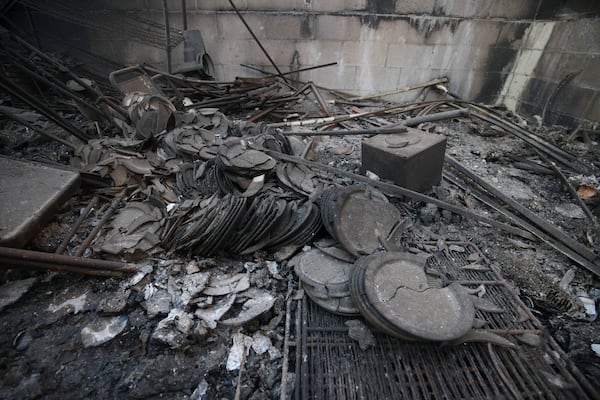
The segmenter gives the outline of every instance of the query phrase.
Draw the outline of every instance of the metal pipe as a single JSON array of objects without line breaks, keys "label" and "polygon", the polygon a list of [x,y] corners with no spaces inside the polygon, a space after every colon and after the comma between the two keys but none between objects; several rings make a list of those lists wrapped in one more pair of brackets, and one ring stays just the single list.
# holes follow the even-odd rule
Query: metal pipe
[{"label": "metal pipe", "polygon": [[187,13],[186,4],[186,0],[181,0],[182,15],[183,23],[183,29],[184,31],[187,30]]},{"label": "metal pipe", "polygon": [[409,86],[391,91],[371,95],[356,97],[347,100],[354,101],[358,101],[377,98],[382,97],[398,94],[417,89],[432,86],[439,84],[448,82],[448,78],[444,77],[445,78],[440,78],[436,79],[420,84]]},{"label": "metal pipe", "polygon": [[245,20],[232,0],[228,0],[230,4],[246,28],[262,51],[268,59],[271,64],[275,69],[280,77],[287,83],[289,83],[264,47]]},{"label": "metal pipe", "polygon": [[576,191],[567,178],[554,162],[550,160],[541,152],[536,150],[538,155],[545,163],[549,164],[551,168],[559,178],[566,187],[569,192],[584,212],[591,223],[595,225],[598,225],[596,218],[587,206],[579,196]]},{"label": "metal pipe", "polygon": [[62,254],[65,250],[68,244],[79,228],[91,210],[96,204],[98,200],[98,196],[92,197],[92,199],[79,217],[61,243],[56,249],[55,254]]},{"label": "metal pipe", "polygon": [[0,87],[10,94],[25,102],[69,133],[85,142],[89,139],[83,132],[54,111],[49,108],[44,104],[20,88],[16,86],[7,79],[0,75]]},{"label": "metal pipe", "polygon": [[514,209],[551,236],[555,238],[590,262],[595,268],[586,267],[596,274],[600,276],[600,265],[596,264],[600,259],[600,257],[594,252],[545,220],[505,194],[469,170],[464,166],[450,156],[446,155],[445,159],[447,163],[494,196]]},{"label": "metal pipe", "polygon": [[46,131],[36,127],[32,124],[18,116],[12,113],[5,109],[5,107],[0,106],[0,114],[1,114],[36,132],[49,138],[65,145],[75,150],[76,146],[68,141]]},{"label": "metal pipe", "polygon": [[331,62],[329,63],[322,64],[314,66],[302,68],[294,70],[279,74],[274,74],[263,70],[256,67],[245,64],[240,64],[240,66],[260,72],[268,76],[284,76],[293,74],[322,68],[337,65],[337,62]]},{"label": "metal pipe", "polygon": [[127,191],[127,187],[120,192],[118,196],[114,198],[112,203],[102,218],[90,233],[86,239],[82,243],[77,251],[75,255],[79,257],[83,255],[84,252],[89,246],[104,225],[112,215],[124,197]]},{"label": "metal pipe", "polygon": [[6,260],[13,260],[27,262],[34,262],[56,264],[60,264],[69,266],[99,270],[107,270],[121,272],[139,272],[139,267],[135,264],[104,260],[95,259],[73,256],[62,255],[29,250],[19,249],[4,247],[0,247],[0,256]]},{"label": "metal pipe", "polygon": [[120,114],[128,119],[128,113],[120,107],[118,103],[109,98],[104,96],[99,90],[96,90],[89,85],[70,69],[64,65],[30,44],[26,41],[15,35],[10,36],[23,46],[46,61],[56,66],[61,71],[65,72],[75,81],[89,92],[97,96],[97,100],[102,101]]},{"label": "metal pipe", "polygon": [[[486,195],[479,189],[475,187],[470,187],[471,195],[475,198],[508,218],[511,222],[516,224],[527,230],[536,237],[556,250],[587,269],[595,269],[594,265],[582,256],[558,240],[548,235],[536,227],[495,202],[495,201]],[[465,185],[460,183],[457,177],[447,171],[444,171],[444,178],[465,190]]]},{"label": "metal pipe", "polygon": [[286,161],[301,164],[327,172],[352,179],[357,182],[366,183],[380,190],[389,195],[412,198],[411,199],[437,205],[439,207],[463,216],[469,218],[485,223],[489,224],[505,231],[525,238],[531,239],[535,237],[531,233],[515,227],[475,213],[465,208],[453,205],[443,201],[412,190],[388,183],[373,180],[367,177],[326,165],[281,153],[270,150],[265,150],[267,154],[278,160]]},{"label": "metal pipe", "polygon": [[163,0],[163,12],[165,24],[165,41],[167,61],[167,68],[169,75],[172,71],[171,64],[171,45],[170,30],[168,10],[167,0]]},{"label": "metal pipe", "polygon": [[68,272],[94,276],[113,277],[120,277],[125,276],[123,272],[112,270],[94,269],[49,262],[43,262],[27,260],[5,259],[0,256],[0,268],[19,269],[27,268],[25,269],[45,270],[61,272]]},{"label": "metal pipe", "polygon": [[364,135],[392,134],[406,133],[408,129],[404,126],[397,126],[389,128],[385,127],[369,129],[343,130],[319,131],[309,131],[293,132],[295,131],[281,132],[285,135],[296,136],[341,136]]}]

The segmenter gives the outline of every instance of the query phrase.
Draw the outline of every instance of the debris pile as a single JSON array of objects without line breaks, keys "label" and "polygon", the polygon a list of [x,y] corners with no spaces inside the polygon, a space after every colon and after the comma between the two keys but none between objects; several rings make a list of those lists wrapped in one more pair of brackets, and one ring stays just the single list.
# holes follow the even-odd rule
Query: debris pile
[{"label": "debris pile", "polygon": [[[3,265],[121,277],[134,273],[129,279],[104,283],[77,282],[77,291],[47,292],[52,300],[40,321],[27,330],[57,329],[54,322],[80,315],[68,335],[76,333],[85,351],[119,350],[122,342],[149,359],[122,372],[110,371],[115,398],[132,389],[137,397],[151,397],[177,386],[184,395],[231,394],[248,385],[248,394],[285,397],[285,386],[295,378],[288,373],[290,346],[296,346],[296,384],[302,383],[300,363],[305,363],[308,316],[300,304],[307,299],[332,314],[361,319],[347,320],[339,327],[323,326],[317,330],[347,333],[365,351],[380,345],[381,333],[431,349],[431,342],[453,345],[468,342],[486,342],[510,350],[544,345],[540,326],[515,298],[499,296],[497,287],[509,291],[497,271],[458,245],[446,246],[446,237],[483,241],[496,249],[500,235],[487,239],[492,227],[505,231],[524,252],[538,245],[522,242],[540,240],[586,270],[591,282],[599,273],[597,242],[598,182],[577,157],[535,133],[504,110],[444,97],[410,104],[362,103],[334,91],[326,91],[334,100],[325,101],[319,88],[311,82],[294,88],[284,77],[239,78],[227,83],[168,74],[145,65],[119,69],[110,75],[111,88],[81,77],[66,66],[12,34],[0,46],[5,61],[36,82],[42,83],[73,112],[77,108],[89,121],[75,123],[7,78],[0,78],[0,87],[17,100],[9,107],[0,106],[1,114],[69,148],[70,166],[95,187],[94,197],[82,208],[79,203],[70,210],[77,220],[51,256],[28,250],[0,249]],[[586,235],[566,223],[569,233],[551,223],[539,201],[529,209],[494,185],[509,176],[529,183],[512,166],[556,175],[575,199]],[[532,147],[526,155],[498,154],[463,145],[467,133],[479,138],[488,131],[509,133],[509,139]],[[203,372],[181,372],[155,389],[139,383],[153,372],[150,361],[161,360],[164,371],[177,371],[178,357],[190,356]],[[574,316],[595,318],[598,293],[587,287],[577,297],[567,292],[569,281],[559,287]],[[0,307],[10,310],[37,280],[4,286]],[[51,334],[41,337],[27,331],[14,337],[14,352],[50,343]],[[53,135],[23,117],[23,103],[63,129]],[[359,147],[365,143],[376,151],[358,161]],[[442,256],[459,266],[453,270],[441,264]],[[374,147],[384,147],[387,168]],[[251,377],[243,375],[250,366],[257,368]],[[59,79],[55,70],[63,71],[69,80]],[[431,147],[414,149],[433,138]],[[402,163],[414,156],[420,164]],[[562,217],[574,214],[560,206]],[[427,169],[427,179],[421,179],[420,168]],[[295,330],[291,321],[294,309],[297,314]],[[99,260],[104,257],[138,263]],[[494,184],[479,176],[486,171]],[[437,79],[427,87],[447,82]],[[430,123],[450,119],[447,125]],[[22,56],[32,51],[33,61]]]}]

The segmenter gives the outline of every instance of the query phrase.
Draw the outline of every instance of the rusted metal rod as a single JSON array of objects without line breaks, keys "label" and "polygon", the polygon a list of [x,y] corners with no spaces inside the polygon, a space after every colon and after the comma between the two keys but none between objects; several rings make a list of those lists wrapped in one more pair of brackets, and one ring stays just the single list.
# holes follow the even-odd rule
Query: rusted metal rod
[{"label": "rusted metal rod", "polygon": [[343,130],[319,131],[309,131],[293,132],[295,131],[281,132],[285,135],[296,136],[342,136],[365,135],[390,134],[396,134],[408,132],[406,126],[397,126],[389,128],[385,127],[369,129]]},{"label": "rusted metal rod", "polygon": [[0,106],[0,114],[5,116],[34,131],[53,140],[63,144],[75,150],[76,145],[68,141],[37,127],[30,123],[24,119],[10,112],[4,107]]},{"label": "rusted metal rod", "polygon": [[89,246],[104,225],[112,215],[124,197],[127,191],[127,187],[121,191],[121,192],[113,201],[111,205],[102,218],[90,233],[86,239],[82,243],[74,256],[80,257]]},{"label": "rusted metal rod", "polygon": [[63,272],[77,273],[86,275],[108,277],[121,277],[125,275],[124,272],[113,270],[93,269],[89,268],[66,265],[58,263],[40,262],[32,261],[28,260],[4,259],[0,256],[0,267],[10,269],[30,269],[50,271]]},{"label": "rusted metal rod", "polygon": [[245,20],[232,0],[228,0],[230,4],[246,28],[262,51],[268,59],[271,64],[275,69],[280,77],[287,83],[289,83],[269,54],[264,47]]},{"label": "rusted metal rod", "polygon": [[140,272],[139,267],[135,264],[104,260],[95,259],[55,254],[29,250],[3,247],[0,247],[0,256],[8,265],[12,261],[20,261],[38,263],[62,265],[97,270],[105,270],[121,272]]},{"label": "rusted metal rod", "polygon": [[[332,62],[309,67],[302,68],[286,72],[279,74],[282,76],[291,75],[296,73],[308,71],[322,68],[337,65],[337,62]],[[240,64],[240,66],[251,69],[269,76],[279,76],[278,74],[274,74],[253,66],[245,64]]]},{"label": "rusted metal rod", "polygon": [[68,244],[79,228],[91,210],[96,204],[98,200],[98,197],[94,197],[89,203],[77,220],[72,227],[61,243],[56,249],[55,254],[62,254],[65,250]]},{"label": "rusted metal rod", "polygon": [[373,180],[367,177],[316,162],[311,161],[267,149],[266,153],[278,160],[301,164],[327,172],[332,174],[349,178],[355,181],[368,184],[376,188],[389,195],[402,197],[404,196],[419,201],[434,204],[441,208],[478,221],[489,224],[510,233],[529,239],[535,238],[531,233],[515,227],[478,214],[462,207],[451,204],[430,196],[405,188],[389,183]]}]

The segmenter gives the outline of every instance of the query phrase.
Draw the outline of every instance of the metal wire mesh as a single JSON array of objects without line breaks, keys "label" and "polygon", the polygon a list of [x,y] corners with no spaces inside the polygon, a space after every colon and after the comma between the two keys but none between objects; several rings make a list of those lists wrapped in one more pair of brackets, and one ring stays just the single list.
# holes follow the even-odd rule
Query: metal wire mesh
[{"label": "metal wire mesh", "polygon": [[[504,279],[493,271],[479,271],[461,270],[460,267],[471,263],[468,259],[471,254],[481,254],[473,244],[460,243],[465,252],[444,250],[436,252],[428,262],[430,267],[441,271],[468,286],[475,287],[483,283],[486,289],[486,298],[505,309],[505,313],[495,314],[478,311],[478,317],[487,321],[489,330],[502,335],[518,345],[515,349],[501,347],[486,343],[471,343],[452,346],[430,343],[407,342],[383,334],[375,333],[376,345],[363,351],[355,341],[349,338],[344,322],[351,318],[333,315],[304,298],[297,314],[300,337],[297,353],[299,368],[295,395],[297,399],[555,399],[590,399],[599,396],[579,371],[573,366],[559,347],[543,330],[540,324],[520,300]],[[541,344],[534,347],[520,343],[516,337],[525,334],[538,334],[542,339]]]},{"label": "metal wire mesh", "polygon": [[[77,7],[81,3],[63,0],[50,2],[33,0],[18,0],[24,5],[36,11],[73,24],[111,35],[117,33],[122,37],[161,49],[165,49],[166,38],[164,25],[138,16],[132,17],[125,14],[109,13],[109,14],[94,12]],[[170,27],[170,48],[174,48],[183,41],[183,32]]]}]

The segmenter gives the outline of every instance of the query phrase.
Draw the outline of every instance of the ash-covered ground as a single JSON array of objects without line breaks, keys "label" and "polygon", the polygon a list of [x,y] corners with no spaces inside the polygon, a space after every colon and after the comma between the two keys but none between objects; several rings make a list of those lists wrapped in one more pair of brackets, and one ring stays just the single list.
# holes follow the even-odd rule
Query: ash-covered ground
[{"label": "ash-covered ground", "polygon": [[[124,278],[98,278],[69,273],[3,269],[0,284],[30,279],[19,299],[0,310],[0,397],[8,399],[123,398],[221,399],[226,398],[261,399],[281,398],[281,388],[287,299],[296,293],[297,278],[288,263],[289,256],[261,250],[250,255],[218,254],[208,257],[162,252],[134,259],[146,272]],[[589,381],[600,391],[600,356],[591,346],[600,344],[600,321],[595,316],[600,295],[599,279],[545,243],[510,235],[490,225],[446,211],[436,206],[404,198],[393,200],[408,217],[402,236],[408,241],[469,242],[475,244],[514,285],[520,296]],[[597,196],[587,201],[595,211],[595,222],[589,221],[556,175],[516,167],[517,159],[541,160],[518,138],[468,117],[455,120],[421,124],[419,128],[448,138],[446,152],[476,174],[591,249],[598,249],[599,237]],[[48,140],[10,121],[0,120],[0,154],[22,159],[69,164],[73,150]],[[534,120],[515,119],[544,138],[576,156],[589,170],[570,179],[575,188],[584,184],[600,190],[600,145],[575,138],[567,141],[570,131],[560,127],[538,127]],[[60,211],[30,244],[29,248],[52,253],[95,193],[100,193],[101,204],[109,204],[109,194],[84,186]],[[318,162],[362,174],[360,159],[361,137],[321,137],[310,154]],[[468,187],[459,187],[445,178],[429,195],[487,216],[507,221],[477,200]],[[257,297],[272,306],[240,324],[225,325],[218,321],[241,319]],[[101,211],[99,206],[70,244],[73,249],[81,242]],[[102,344],[85,332],[106,326],[105,336],[112,338]],[[290,359],[286,390],[293,391],[294,362]],[[347,184],[347,178],[340,178],[340,184]],[[68,115],[74,122],[81,117]],[[583,302],[591,304],[586,311]],[[98,256],[88,251],[85,256]],[[322,229],[317,236],[326,236]]]}]

